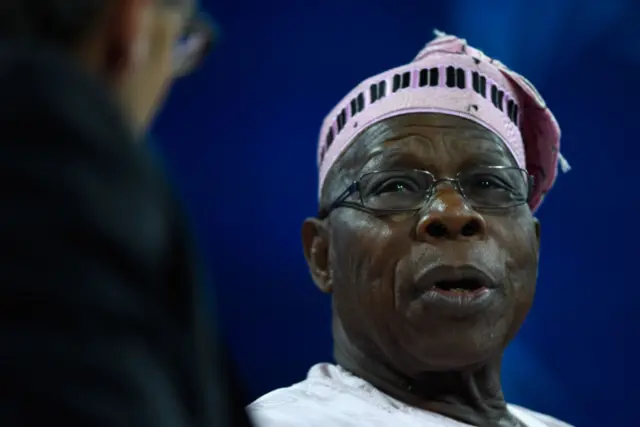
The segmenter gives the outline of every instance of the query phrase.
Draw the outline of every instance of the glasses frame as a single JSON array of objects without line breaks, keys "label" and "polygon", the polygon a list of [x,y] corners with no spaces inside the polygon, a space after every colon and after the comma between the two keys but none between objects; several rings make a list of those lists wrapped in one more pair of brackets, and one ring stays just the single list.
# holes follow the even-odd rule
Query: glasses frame
[{"label": "glasses frame", "polygon": [[[405,169],[372,171],[364,174],[358,179],[352,182],[331,204],[328,208],[321,210],[318,216],[321,219],[328,217],[331,212],[336,209],[342,207],[346,207],[356,209],[374,215],[381,216],[398,213],[406,212],[419,211],[433,196],[439,184],[446,182],[452,185],[456,190],[474,209],[493,210],[501,210],[508,209],[525,204],[529,202],[534,188],[534,177],[526,170],[518,167],[504,166],[484,166],[481,168],[490,169],[513,170],[521,171],[526,178],[527,192],[525,199],[506,206],[485,206],[474,203],[465,193],[460,183],[460,176],[466,174],[466,171],[458,172],[454,178],[438,178],[432,173],[426,170],[416,169],[403,170]],[[398,209],[379,209],[367,207],[364,201],[360,186],[360,182],[366,177],[378,173],[395,172],[393,171],[404,172],[411,171],[430,175],[433,180],[431,186],[426,192],[421,203],[417,203],[416,208]],[[359,194],[359,201],[352,201],[346,200],[355,193]]]},{"label": "glasses frame", "polygon": [[182,36],[186,41],[175,46],[173,54],[173,73],[175,77],[182,77],[191,73],[200,66],[215,44],[216,36],[215,28],[207,17],[201,14],[194,14],[187,22],[182,32]]}]

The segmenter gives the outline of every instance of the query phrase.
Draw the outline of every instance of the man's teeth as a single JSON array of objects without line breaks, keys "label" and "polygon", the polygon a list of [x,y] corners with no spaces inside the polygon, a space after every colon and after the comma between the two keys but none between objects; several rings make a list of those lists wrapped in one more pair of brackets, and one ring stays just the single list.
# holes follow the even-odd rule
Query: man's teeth
[{"label": "man's teeth", "polygon": [[468,289],[458,288],[452,288],[451,291],[454,292],[468,292]]}]

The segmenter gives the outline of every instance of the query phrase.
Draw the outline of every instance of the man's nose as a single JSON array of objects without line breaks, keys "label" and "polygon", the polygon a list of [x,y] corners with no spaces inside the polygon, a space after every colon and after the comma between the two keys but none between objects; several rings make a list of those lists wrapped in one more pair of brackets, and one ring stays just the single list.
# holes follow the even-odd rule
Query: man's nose
[{"label": "man's nose", "polygon": [[453,189],[449,188],[438,192],[422,211],[416,230],[417,238],[430,243],[436,243],[445,240],[482,240],[486,239],[487,228],[486,223],[481,215],[471,208],[461,194]]}]

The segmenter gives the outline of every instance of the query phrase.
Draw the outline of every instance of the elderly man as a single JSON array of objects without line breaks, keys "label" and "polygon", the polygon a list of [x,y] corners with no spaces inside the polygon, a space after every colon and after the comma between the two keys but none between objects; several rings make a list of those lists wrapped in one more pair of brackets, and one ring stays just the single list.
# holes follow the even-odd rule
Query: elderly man
[{"label": "elderly man", "polygon": [[409,63],[366,80],[349,93],[324,120],[319,145],[320,216],[306,220],[302,229],[304,250],[315,284],[332,296],[336,364],[320,364],[311,368],[305,381],[264,395],[248,408],[259,427],[474,426],[568,426],[556,419],[505,402],[500,383],[502,352],[517,332],[531,307],[536,285],[540,228],[533,214],[555,180],[559,154],[559,127],[535,89],[522,77],[457,38],[440,34]]}]

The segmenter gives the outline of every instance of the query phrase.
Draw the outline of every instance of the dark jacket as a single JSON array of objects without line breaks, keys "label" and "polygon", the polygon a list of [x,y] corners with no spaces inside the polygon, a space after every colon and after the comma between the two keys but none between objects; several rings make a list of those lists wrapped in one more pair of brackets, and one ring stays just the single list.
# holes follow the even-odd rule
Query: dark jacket
[{"label": "dark jacket", "polygon": [[12,427],[52,425],[121,427],[234,426],[247,425],[242,402],[230,387],[226,361],[209,325],[212,316],[203,310],[199,277],[181,212],[169,187],[144,146],[135,142],[127,123],[105,89],[55,50],[4,42],[0,47],[0,332],[0,426]]}]

